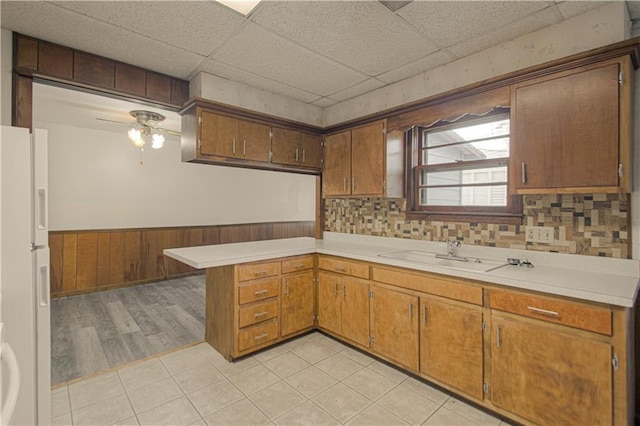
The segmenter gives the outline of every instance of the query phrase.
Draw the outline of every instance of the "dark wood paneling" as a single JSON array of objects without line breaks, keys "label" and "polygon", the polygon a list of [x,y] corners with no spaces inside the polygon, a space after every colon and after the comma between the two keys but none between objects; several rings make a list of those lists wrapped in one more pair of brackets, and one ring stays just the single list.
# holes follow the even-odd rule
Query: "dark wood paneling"
[{"label": "dark wood paneling", "polygon": [[312,222],[301,222],[266,223],[153,229],[135,229],[111,231],[104,230],[86,231],[56,231],[50,233],[51,261],[51,295],[61,296],[155,281],[161,279],[197,272],[196,269],[163,255],[163,250],[167,248],[189,247],[225,243],[253,241],[287,237],[313,236],[316,225]]},{"label": "dark wood paneling", "polygon": [[39,42],[38,67],[38,72],[48,76],[69,80],[73,80],[73,50],[68,48],[41,41]]},{"label": "dark wood paneling", "polygon": [[33,80],[31,77],[19,75],[14,75],[13,98],[14,102],[12,114],[12,122],[14,126],[32,129],[33,123],[32,102]]},{"label": "dark wood paneling", "polygon": [[146,96],[146,72],[144,69],[121,63],[115,63],[115,89],[122,92],[133,94],[139,96]]},{"label": "dark wood paneling", "polygon": [[164,75],[151,72],[147,72],[146,91],[146,96],[151,99],[167,103],[171,102],[171,78]]},{"label": "dark wood paneling", "polygon": [[114,89],[115,85],[115,65],[114,61],[97,56],[78,51],[74,51],[73,73],[73,77],[75,81],[89,84],[104,88]]},{"label": "dark wood paneling", "polygon": [[171,93],[171,103],[178,105],[182,105],[188,100],[189,96],[189,84],[187,81],[175,79],[171,79],[172,90]]},{"label": "dark wood paneling", "polygon": [[15,67],[33,71],[37,70],[38,64],[38,42],[37,40],[25,37],[16,37],[15,40]]}]

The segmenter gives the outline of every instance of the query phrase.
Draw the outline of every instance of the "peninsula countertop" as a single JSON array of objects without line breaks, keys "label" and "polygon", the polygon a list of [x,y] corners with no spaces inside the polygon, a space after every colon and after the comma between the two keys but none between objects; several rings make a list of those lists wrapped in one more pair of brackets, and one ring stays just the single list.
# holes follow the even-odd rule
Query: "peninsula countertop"
[{"label": "peninsula countertop", "polygon": [[460,255],[503,262],[508,258],[526,259],[535,264],[533,268],[508,265],[486,272],[473,271],[400,260],[381,256],[399,250],[418,250],[434,253],[446,253],[446,243],[441,243],[391,238],[362,236],[326,232],[322,240],[306,237],[170,249],[165,249],[164,254],[195,268],[201,269],[315,253],[338,256],[373,263],[464,278],[498,285],[625,307],[633,307],[637,296],[640,272],[639,261],[552,253],[547,253],[466,245],[459,250]]}]

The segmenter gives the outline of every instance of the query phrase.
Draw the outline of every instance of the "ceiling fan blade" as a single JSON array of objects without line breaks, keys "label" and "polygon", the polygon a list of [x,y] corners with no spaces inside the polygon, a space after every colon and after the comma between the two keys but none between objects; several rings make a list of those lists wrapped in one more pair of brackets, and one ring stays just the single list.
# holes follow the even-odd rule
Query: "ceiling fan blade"
[{"label": "ceiling fan blade", "polygon": [[121,121],[107,119],[101,118],[96,117],[95,119],[101,121],[110,122],[120,124],[130,125],[133,123],[129,122]]},{"label": "ceiling fan blade", "polygon": [[161,133],[164,133],[175,136],[181,136],[181,132],[180,132],[173,130],[162,128],[159,128],[161,127],[153,129]]}]

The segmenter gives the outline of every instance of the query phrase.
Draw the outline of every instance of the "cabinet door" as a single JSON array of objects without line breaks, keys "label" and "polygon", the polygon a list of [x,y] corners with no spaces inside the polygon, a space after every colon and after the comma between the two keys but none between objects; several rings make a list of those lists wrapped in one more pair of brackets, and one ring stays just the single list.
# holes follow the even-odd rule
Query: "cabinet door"
[{"label": "cabinet door", "polygon": [[418,370],[418,355],[419,351],[418,340],[418,297],[392,290],[372,285],[373,297],[371,301],[371,334],[373,338],[372,350],[404,366],[414,370]]},{"label": "cabinet door", "polygon": [[352,131],[352,194],[357,195],[375,195],[384,196],[385,162],[385,147],[384,122],[376,122],[364,127],[357,128]]},{"label": "cabinet door", "polygon": [[282,279],[282,289],[281,293],[282,297],[281,316],[281,332],[283,336],[308,328],[313,327],[314,304],[313,289],[313,270],[307,272],[285,276]]},{"label": "cabinet door", "polygon": [[301,160],[300,143],[301,136],[300,132],[292,130],[274,127],[273,129],[272,148],[272,162],[274,163],[290,165],[298,165]]},{"label": "cabinet door", "polygon": [[300,133],[300,147],[301,151],[300,158],[300,165],[313,168],[321,168],[322,164],[322,149],[321,138],[319,135],[315,135],[304,133]]},{"label": "cabinet door", "polygon": [[271,128],[266,125],[240,120],[238,126],[238,142],[236,152],[237,157],[249,160],[269,162],[269,154],[271,147],[271,141],[270,136],[271,132]]},{"label": "cabinet door", "polygon": [[343,276],[342,279],[343,284],[342,289],[342,311],[341,315],[342,327],[342,334],[345,338],[364,346],[369,346],[369,281],[362,279],[347,276]]},{"label": "cabinet door", "polygon": [[350,163],[351,161],[351,132],[347,131],[340,133],[327,136],[325,140],[324,161],[324,167],[322,179],[324,197],[338,195],[350,195],[351,169]]},{"label": "cabinet door", "polygon": [[512,154],[516,188],[559,188],[611,186],[618,186],[619,142],[619,87],[618,78],[620,65],[616,63],[605,66],[598,65],[535,80],[516,86],[513,119],[515,148]]},{"label": "cabinet door", "polygon": [[420,298],[420,371],[438,380],[479,399],[483,398],[483,353],[482,330],[482,311],[480,307],[465,307],[427,298]]},{"label": "cabinet door", "polygon": [[535,325],[522,321],[492,316],[492,360],[491,399],[494,404],[538,424],[612,424],[612,358],[611,347],[605,343],[563,333],[547,327]]},{"label": "cabinet door", "polygon": [[341,336],[341,296],[342,281],[340,276],[336,274],[331,274],[320,271],[318,274],[318,326]]},{"label": "cabinet door", "polygon": [[230,157],[234,156],[234,147],[237,147],[237,143],[238,120],[236,119],[216,114],[202,110],[201,115],[202,122],[200,138],[201,142],[201,154],[206,155],[223,156]]}]

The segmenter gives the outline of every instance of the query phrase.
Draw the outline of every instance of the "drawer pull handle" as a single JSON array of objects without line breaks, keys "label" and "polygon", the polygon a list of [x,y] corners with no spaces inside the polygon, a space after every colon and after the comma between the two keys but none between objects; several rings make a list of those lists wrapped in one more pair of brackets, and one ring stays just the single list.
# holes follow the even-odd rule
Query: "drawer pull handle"
[{"label": "drawer pull handle", "polygon": [[338,295],[338,284],[336,281],[334,287],[335,293],[336,298]]},{"label": "drawer pull handle", "polygon": [[297,264],[293,267],[296,269],[300,269],[304,268],[305,265],[303,264]]},{"label": "drawer pull handle", "polygon": [[266,294],[270,291],[267,289],[262,289],[264,290],[259,290],[254,292],[255,295],[257,296],[265,294]]},{"label": "drawer pull handle", "polygon": [[410,301],[409,306],[409,318],[411,322],[413,319],[413,305]]},{"label": "drawer pull handle", "polygon": [[269,336],[268,333],[264,333],[256,336],[254,336],[254,340],[256,341],[267,337]]},{"label": "drawer pull handle", "polygon": [[497,348],[500,348],[501,344],[501,332],[500,327],[498,324],[496,327],[496,344]]},{"label": "drawer pull handle", "polygon": [[264,270],[260,270],[262,271],[255,271],[254,274],[256,276],[263,276],[268,274],[268,271]]},{"label": "drawer pull handle", "polygon": [[268,311],[264,311],[262,312],[257,313],[253,316],[256,318],[260,318],[258,317],[264,316],[268,314]]},{"label": "drawer pull handle", "polygon": [[343,284],[343,300],[346,300],[346,285]]},{"label": "drawer pull handle", "polygon": [[423,323],[426,324],[427,322],[427,306],[423,306]]},{"label": "drawer pull handle", "polygon": [[333,270],[340,272],[345,272],[346,270],[347,269],[343,266],[337,266],[333,268],[335,269]]},{"label": "drawer pull handle", "polygon": [[558,317],[559,315],[559,313],[557,312],[543,309],[530,306],[527,308],[535,313],[554,317]]},{"label": "drawer pull handle", "polygon": [[521,167],[522,183],[525,184],[527,183],[526,167],[526,163],[524,162],[522,162]]},{"label": "drawer pull handle", "polygon": [[288,298],[289,296],[289,285],[288,280],[286,280],[285,285],[285,293]]}]

